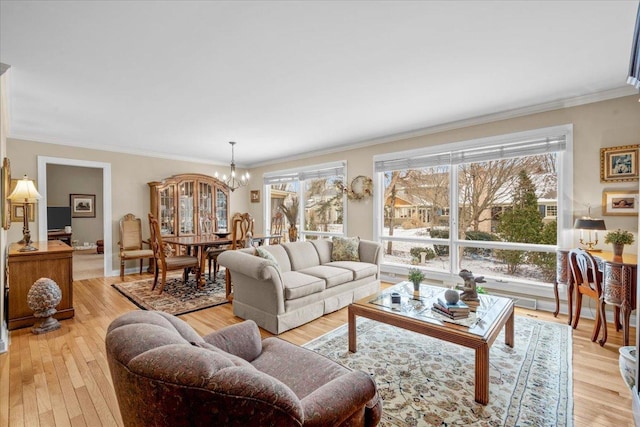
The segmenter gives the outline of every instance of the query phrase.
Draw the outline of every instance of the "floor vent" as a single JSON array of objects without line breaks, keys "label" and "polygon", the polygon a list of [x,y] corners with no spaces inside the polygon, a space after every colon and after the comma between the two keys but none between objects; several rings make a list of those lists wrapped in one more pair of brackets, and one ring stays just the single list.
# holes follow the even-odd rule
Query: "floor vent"
[{"label": "floor vent", "polygon": [[505,295],[493,292],[489,293],[492,295],[508,298],[514,301],[514,306],[533,310],[537,310],[537,300],[529,298],[517,297],[510,295]]}]

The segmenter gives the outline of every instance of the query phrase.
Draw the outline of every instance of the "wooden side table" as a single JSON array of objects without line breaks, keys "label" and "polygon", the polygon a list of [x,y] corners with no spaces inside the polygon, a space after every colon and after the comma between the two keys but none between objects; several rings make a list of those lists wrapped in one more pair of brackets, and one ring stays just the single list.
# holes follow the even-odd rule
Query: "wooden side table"
[{"label": "wooden side table", "polygon": [[62,297],[54,317],[59,320],[74,317],[73,303],[72,270],[73,248],[59,240],[34,242],[33,245],[39,250],[30,252],[18,252],[22,244],[13,243],[9,246],[8,263],[8,315],[9,319],[8,326],[9,330],[16,329],[33,325],[42,320],[33,316],[33,312],[29,307],[27,301],[27,295],[34,282],[42,277],[46,277],[55,281],[61,289]]}]

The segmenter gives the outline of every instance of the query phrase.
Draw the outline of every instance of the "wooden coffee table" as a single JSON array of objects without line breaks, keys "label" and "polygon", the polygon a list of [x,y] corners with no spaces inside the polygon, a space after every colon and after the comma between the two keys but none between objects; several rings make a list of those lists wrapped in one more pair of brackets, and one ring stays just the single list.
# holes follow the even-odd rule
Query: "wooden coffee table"
[{"label": "wooden coffee table", "polygon": [[[511,348],[514,344],[514,302],[507,298],[480,294],[480,304],[476,312],[467,319],[460,321],[466,325],[446,321],[440,316],[430,311],[434,299],[444,294],[445,288],[421,284],[420,292],[414,292],[412,282],[402,282],[356,302],[348,306],[348,324],[349,352],[356,352],[356,316],[360,316],[391,325],[416,332],[449,342],[471,348],[475,350],[475,401],[485,405],[489,402],[489,349],[501,331],[505,326],[505,343]],[[401,296],[401,304],[391,304],[391,292],[398,292]]]}]

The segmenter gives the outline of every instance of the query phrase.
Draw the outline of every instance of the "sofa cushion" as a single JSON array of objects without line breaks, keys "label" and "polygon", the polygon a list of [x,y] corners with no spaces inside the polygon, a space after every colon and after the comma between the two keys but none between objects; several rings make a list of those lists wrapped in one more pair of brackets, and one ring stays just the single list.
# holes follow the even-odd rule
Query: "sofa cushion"
[{"label": "sofa cushion", "polygon": [[332,240],[333,243],[331,261],[359,261],[359,237],[351,238],[347,238],[334,236]]},{"label": "sofa cushion", "polygon": [[285,299],[295,299],[323,291],[325,288],[325,281],[316,277],[295,271],[291,271],[282,273],[282,278],[285,290]]},{"label": "sofa cushion", "polygon": [[331,262],[325,265],[339,268],[346,269],[352,272],[353,276],[353,280],[357,280],[369,276],[376,275],[378,271],[378,268],[376,264],[367,263],[363,262],[347,261],[337,261],[335,262]]},{"label": "sofa cushion", "polygon": [[289,256],[292,270],[297,271],[310,267],[320,265],[320,262],[318,254],[314,246],[311,242],[304,241],[302,242],[295,242],[287,243],[282,245]]},{"label": "sofa cushion", "polygon": [[267,260],[273,263],[274,267],[278,268],[279,270],[279,265],[276,258],[268,251],[264,248],[259,246],[255,250],[255,255]]},{"label": "sofa cushion", "polygon": [[333,245],[331,239],[319,239],[315,240],[310,241],[315,247],[318,253],[320,261],[320,264],[325,264],[331,262],[332,248]]},{"label": "sofa cushion", "polygon": [[326,288],[328,288],[342,284],[353,280],[353,272],[347,269],[324,265],[310,267],[299,271],[299,272],[323,279],[326,283]]},{"label": "sofa cushion", "polygon": [[270,253],[275,258],[277,263],[279,267],[281,272],[287,272],[292,270],[291,263],[289,257],[289,255],[283,246],[279,244],[277,245],[272,245],[262,246],[263,250]]}]

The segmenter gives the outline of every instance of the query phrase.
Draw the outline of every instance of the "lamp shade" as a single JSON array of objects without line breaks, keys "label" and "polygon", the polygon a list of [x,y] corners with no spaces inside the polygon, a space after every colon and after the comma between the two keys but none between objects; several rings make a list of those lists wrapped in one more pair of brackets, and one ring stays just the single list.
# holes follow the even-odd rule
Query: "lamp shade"
[{"label": "lamp shade", "polygon": [[574,227],[575,229],[594,230],[606,230],[605,223],[603,219],[597,219],[586,217],[582,217],[584,218],[579,218],[575,220]]},{"label": "lamp shade", "polygon": [[17,184],[14,190],[7,198],[15,202],[20,203],[32,203],[37,200],[42,198],[35,187],[33,180],[30,180],[25,174],[24,179],[18,180]]}]

